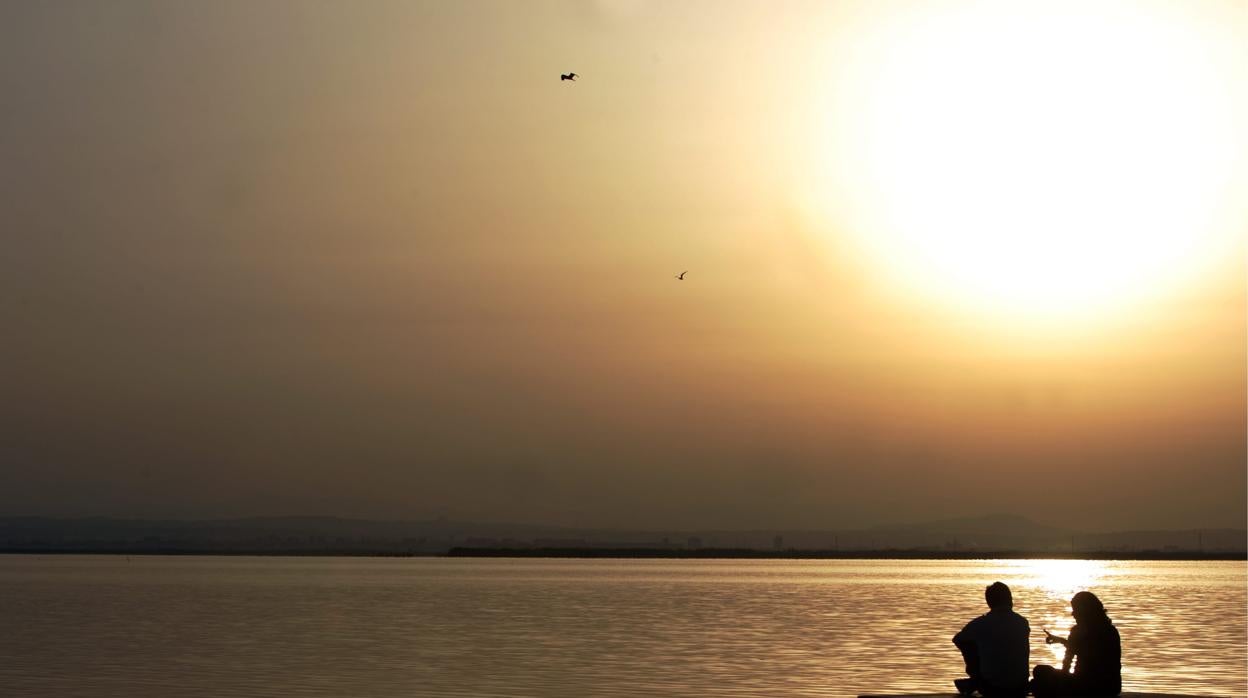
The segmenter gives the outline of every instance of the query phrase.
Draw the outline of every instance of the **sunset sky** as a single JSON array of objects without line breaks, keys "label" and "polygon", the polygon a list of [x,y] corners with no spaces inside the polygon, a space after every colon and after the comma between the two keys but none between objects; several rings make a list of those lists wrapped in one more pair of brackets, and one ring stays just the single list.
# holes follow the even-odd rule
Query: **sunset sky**
[{"label": "sunset sky", "polygon": [[656,528],[846,527],[996,513],[1088,530],[1244,526],[1248,514],[1246,373],[1248,206],[1248,4],[1241,2],[630,2],[81,1],[0,3],[0,515],[199,517],[302,514]]}]

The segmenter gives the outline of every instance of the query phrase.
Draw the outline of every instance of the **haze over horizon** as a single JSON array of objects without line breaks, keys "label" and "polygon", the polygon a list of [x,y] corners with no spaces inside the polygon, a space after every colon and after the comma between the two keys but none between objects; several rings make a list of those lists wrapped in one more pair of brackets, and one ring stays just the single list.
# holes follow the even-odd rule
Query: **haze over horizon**
[{"label": "haze over horizon", "polygon": [[584,527],[704,529],[835,529],[1003,513],[1082,530],[1243,528],[1248,517],[1248,132],[1248,5],[1221,2],[987,5],[973,2],[565,2],[171,3],[126,1],[0,4],[0,241],[0,484],[0,515],[202,518],[317,514],[372,519],[450,518]]}]

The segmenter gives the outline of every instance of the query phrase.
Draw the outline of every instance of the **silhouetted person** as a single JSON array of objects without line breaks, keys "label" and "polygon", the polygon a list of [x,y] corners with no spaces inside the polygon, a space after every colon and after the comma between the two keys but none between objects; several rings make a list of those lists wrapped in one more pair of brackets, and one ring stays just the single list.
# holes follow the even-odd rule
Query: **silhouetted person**
[{"label": "silhouetted person", "polygon": [[971,620],[952,640],[964,657],[968,678],[954,680],[959,693],[968,696],[977,691],[986,698],[1020,698],[1026,695],[1028,681],[1030,628],[1027,620],[1013,611],[1012,595],[1009,587],[998,581],[986,588],[985,597],[990,612]]},{"label": "silhouetted person", "polygon": [[[1037,698],[1046,698],[1056,696],[1117,696],[1121,691],[1121,642],[1119,633],[1108,616],[1100,600],[1092,592],[1080,591],[1071,600],[1072,614],[1076,622],[1067,638],[1061,638],[1046,631],[1046,643],[1060,643],[1067,646],[1061,671],[1049,665],[1036,665],[1033,674],[1032,690]],[[1071,670],[1072,661],[1076,659],[1073,674]]]}]

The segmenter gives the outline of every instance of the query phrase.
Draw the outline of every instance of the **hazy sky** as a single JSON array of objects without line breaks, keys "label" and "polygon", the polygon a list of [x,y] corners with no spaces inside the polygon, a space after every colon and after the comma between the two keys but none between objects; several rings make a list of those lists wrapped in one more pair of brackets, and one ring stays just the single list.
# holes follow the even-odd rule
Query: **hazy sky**
[{"label": "hazy sky", "polygon": [[304,514],[651,527],[838,527],[1001,512],[1087,529],[1244,526],[1246,514],[1246,240],[1248,236],[1248,7],[1246,3],[721,2],[67,1],[0,2],[0,515],[179,517]]}]

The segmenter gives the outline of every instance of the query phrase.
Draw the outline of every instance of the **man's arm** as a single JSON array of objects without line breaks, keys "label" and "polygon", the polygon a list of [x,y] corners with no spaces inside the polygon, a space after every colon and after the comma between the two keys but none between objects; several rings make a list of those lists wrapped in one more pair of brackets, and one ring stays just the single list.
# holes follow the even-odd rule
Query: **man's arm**
[{"label": "man's arm", "polygon": [[973,645],[972,633],[971,632],[974,621],[969,623],[951,639],[954,645],[960,648]]}]

